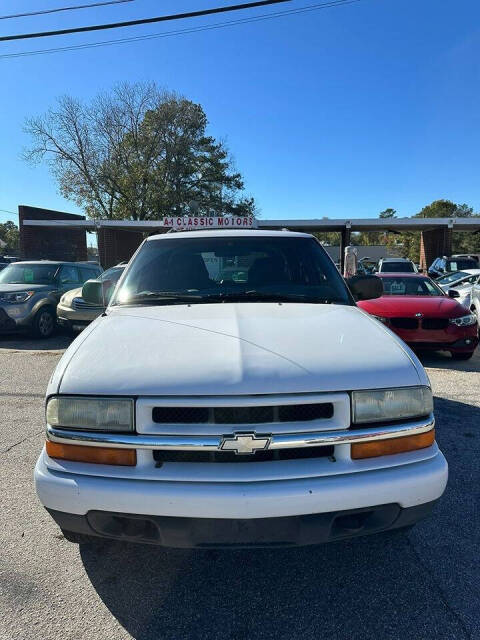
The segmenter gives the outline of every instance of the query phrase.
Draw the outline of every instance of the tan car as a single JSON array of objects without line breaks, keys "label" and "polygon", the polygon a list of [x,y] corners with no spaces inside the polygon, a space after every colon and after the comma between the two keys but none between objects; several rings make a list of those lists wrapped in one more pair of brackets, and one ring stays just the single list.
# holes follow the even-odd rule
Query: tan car
[{"label": "tan car", "polygon": [[[104,311],[104,307],[90,304],[84,301],[82,297],[82,287],[68,291],[61,299],[57,307],[57,321],[60,326],[72,332],[80,332],[91,322]],[[97,280],[104,281],[110,281],[114,287],[126,267],[126,263],[121,263],[102,273]]]}]

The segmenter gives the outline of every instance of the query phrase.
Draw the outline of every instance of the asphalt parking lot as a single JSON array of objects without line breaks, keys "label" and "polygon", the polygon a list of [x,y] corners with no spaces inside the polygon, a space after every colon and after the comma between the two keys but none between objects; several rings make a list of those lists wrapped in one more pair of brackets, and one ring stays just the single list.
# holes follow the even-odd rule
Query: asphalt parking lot
[{"label": "asphalt parking lot", "polygon": [[97,551],[86,544],[80,547],[67,543],[36,499],[31,474],[43,441],[43,397],[49,377],[69,340],[61,336],[42,343],[23,338],[0,339],[0,440],[1,462],[0,640],[40,639],[57,640],[136,638],[142,640],[202,638],[239,640],[248,638],[355,639],[471,639],[480,637],[480,575],[477,567],[480,554],[480,355],[467,362],[454,362],[446,354],[424,358],[436,397],[437,438],[451,468],[448,488],[433,517],[409,531],[393,537],[374,536],[315,547],[298,549],[225,551],[167,550],[161,548],[108,543]]}]

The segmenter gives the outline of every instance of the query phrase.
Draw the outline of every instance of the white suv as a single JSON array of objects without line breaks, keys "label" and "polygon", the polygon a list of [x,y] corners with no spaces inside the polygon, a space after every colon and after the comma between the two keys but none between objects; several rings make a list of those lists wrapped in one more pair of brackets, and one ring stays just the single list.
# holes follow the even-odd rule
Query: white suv
[{"label": "white suv", "polygon": [[[290,232],[217,230],[150,236],[143,244],[118,283],[106,313],[90,324],[66,351],[50,381],[46,398],[47,441],[34,471],[39,498],[71,542],[111,538],[179,547],[294,545],[309,544],[410,526],[428,514],[445,489],[448,466],[434,439],[432,395],[428,377],[412,351],[386,327],[356,307],[354,298],[379,297],[383,285],[374,275],[351,279],[350,291],[320,244],[310,235]],[[86,283],[82,296],[93,304],[102,298],[101,282]]]},{"label": "white suv", "polygon": [[414,263],[410,260],[405,258],[384,258],[379,261],[378,272],[385,273],[416,273],[418,270]]}]

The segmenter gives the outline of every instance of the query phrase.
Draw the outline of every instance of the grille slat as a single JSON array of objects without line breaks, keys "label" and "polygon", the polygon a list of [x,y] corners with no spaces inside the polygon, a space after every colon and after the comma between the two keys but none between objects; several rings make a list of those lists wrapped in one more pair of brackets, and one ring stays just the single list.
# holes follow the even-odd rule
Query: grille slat
[{"label": "grille slat", "polygon": [[153,451],[153,457],[156,462],[161,463],[169,462],[186,463],[244,463],[300,459],[323,458],[333,456],[334,450],[333,446],[316,446],[311,447],[304,447],[259,451],[250,455],[237,455],[236,453],[228,451],[209,452],[162,450],[157,450]]},{"label": "grille slat", "polygon": [[446,329],[449,325],[449,320],[441,318],[424,318],[422,321],[422,328],[426,330],[442,330]]},{"label": "grille slat", "polygon": [[154,407],[152,411],[152,418],[154,423],[191,424],[203,424],[209,422],[209,409],[201,407]]},{"label": "grille slat", "polygon": [[219,424],[257,424],[273,422],[274,416],[274,407],[270,406],[256,406],[252,407],[224,407],[214,408],[214,423]]},{"label": "grille slat", "polygon": [[305,422],[319,420],[326,420],[332,418],[334,411],[333,403],[315,403],[313,404],[299,404],[275,406],[216,407],[211,408],[205,407],[154,407],[152,411],[152,421],[157,424],[202,424],[211,423],[215,424],[236,425],[296,422]]},{"label": "grille slat", "polygon": [[399,317],[395,318],[390,319],[391,326],[401,329],[413,330],[418,328],[419,323],[417,319],[413,318],[404,317]]},{"label": "grille slat", "polygon": [[83,298],[78,298],[78,297],[73,299],[72,304],[72,308],[75,310],[86,310],[90,311],[99,310],[103,310],[104,306],[94,305],[90,304],[84,301]]},{"label": "grille slat", "polygon": [[319,420],[328,419],[333,416],[333,404],[329,403],[325,403],[321,404],[291,405],[279,406],[279,422],[290,422]]}]

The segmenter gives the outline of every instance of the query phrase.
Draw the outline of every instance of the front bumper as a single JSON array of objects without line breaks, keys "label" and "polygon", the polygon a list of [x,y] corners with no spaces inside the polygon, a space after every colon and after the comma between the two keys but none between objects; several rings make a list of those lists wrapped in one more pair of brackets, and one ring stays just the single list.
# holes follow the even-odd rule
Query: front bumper
[{"label": "front bumper", "polygon": [[425,350],[434,350],[441,351],[439,350],[451,351],[456,353],[461,352],[473,352],[477,346],[479,341],[477,336],[472,336],[474,337],[463,338],[456,341],[447,343],[439,342],[424,342],[420,341],[416,342],[407,342],[412,349]]},{"label": "front bumper", "polygon": [[468,327],[460,327],[450,326],[444,330],[426,330],[418,329],[412,330],[400,329],[388,326],[394,332],[405,342],[412,348],[438,350],[473,351],[478,344],[478,327],[476,324]]},{"label": "front bumper", "polygon": [[89,325],[91,321],[73,320],[61,316],[57,316],[57,322],[60,327],[69,331],[81,331]]},{"label": "front bumper", "polygon": [[104,309],[86,309],[78,310],[74,309],[70,306],[60,303],[57,305],[57,319],[60,326],[77,331],[81,331],[100,315]]},{"label": "front bumper", "polygon": [[341,512],[357,509],[372,509],[377,506],[394,504],[403,509],[414,507],[435,501],[443,494],[447,482],[448,472],[447,461],[434,444],[430,450],[423,450],[432,457],[406,464],[401,463],[403,454],[387,458],[395,458],[388,467],[322,476],[279,480],[243,482],[214,482],[168,481],[157,479],[128,478],[99,475],[103,469],[91,469],[91,475],[53,470],[47,464],[49,459],[43,451],[35,468],[36,490],[42,504],[50,510],[85,516],[93,511],[178,518],[237,520],[268,519]]},{"label": "front bumper", "polygon": [[16,330],[17,325],[14,319],[0,306],[0,333],[8,333]]},{"label": "front bumper", "polygon": [[27,330],[31,327],[36,313],[40,307],[35,296],[25,303],[11,304],[4,304],[0,305],[0,333],[8,333]]},{"label": "front bumper", "polygon": [[401,509],[398,504],[379,505],[367,508],[297,516],[248,519],[223,519],[138,515],[100,511],[90,511],[85,515],[77,515],[49,509],[49,513],[62,530],[93,536],[129,542],[136,542],[181,548],[203,547],[233,548],[311,545],[385,531],[410,526],[431,514],[435,501]]}]

